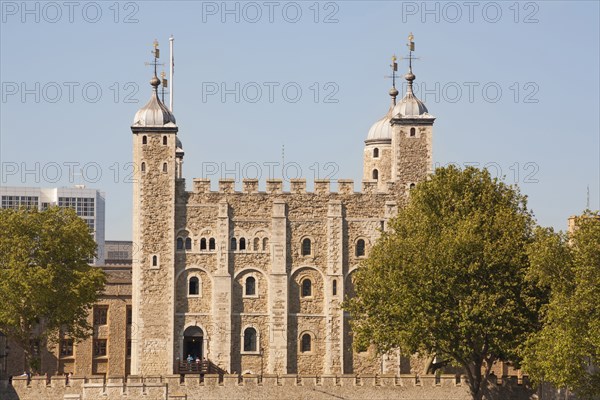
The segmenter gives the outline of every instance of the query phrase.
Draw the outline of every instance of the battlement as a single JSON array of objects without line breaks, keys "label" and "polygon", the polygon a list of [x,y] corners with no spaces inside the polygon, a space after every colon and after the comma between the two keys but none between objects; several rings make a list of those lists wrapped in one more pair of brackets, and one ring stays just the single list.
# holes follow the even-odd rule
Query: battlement
[{"label": "battlement", "polygon": [[[421,398],[442,398],[450,400],[466,400],[470,398],[464,376],[446,375],[299,375],[292,374],[242,375],[233,374],[216,375],[184,375],[109,377],[99,376],[83,377],[75,376],[71,377],[59,376],[49,378],[43,377],[14,377],[11,385],[6,381],[0,381],[0,393],[5,400],[69,399],[76,400],[125,399],[165,400],[203,398],[222,399],[240,398],[285,399],[310,397],[316,400],[336,397],[350,399],[394,398],[398,399]],[[535,398],[527,381],[518,382],[516,377],[504,377],[495,384],[490,382],[491,390],[510,390],[511,399],[526,400]]]},{"label": "battlement", "polygon": [[[230,178],[218,179],[218,191],[211,191],[211,180],[207,178],[195,178],[193,181],[193,193],[202,194],[211,193],[234,194],[256,194],[260,193],[273,194],[303,194],[326,195],[332,194],[349,195],[371,194],[382,193],[392,193],[396,191],[402,191],[400,185],[394,182],[387,182],[384,190],[378,189],[378,182],[375,180],[363,180],[360,193],[355,191],[354,179],[341,179],[334,181],[327,179],[318,179],[314,180],[313,192],[307,191],[307,182],[305,178],[290,179],[289,184],[289,191],[284,191],[284,183],[282,179],[267,179],[264,192],[259,190],[259,179],[242,179],[242,191],[236,190],[235,185],[236,181]],[[332,183],[337,184],[337,190],[332,190]]]}]

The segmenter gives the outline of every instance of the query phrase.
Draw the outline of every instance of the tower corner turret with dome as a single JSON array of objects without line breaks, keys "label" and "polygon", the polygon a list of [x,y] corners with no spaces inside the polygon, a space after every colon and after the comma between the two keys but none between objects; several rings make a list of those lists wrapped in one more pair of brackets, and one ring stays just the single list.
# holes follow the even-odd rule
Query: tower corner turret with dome
[{"label": "tower corner turret with dome", "polygon": [[173,350],[172,335],[175,305],[173,298],[175,256],[173,246],[175,239],[174,229],[176,186],[181,183],[181,167],[183,156],[182,144],[177,137],[178,128],[174,115],[158,96],[158,86],[162,83],[155,72],[159,55],[158,42],[154,42],[154,75],[150,82],[152,89],[150,100],[136,112],[131,128],[133,135],[133,152],[134,168],[133,191],[133,241],[137,250],[133,258],[132,267],[132,306],[133,324],[137,329],[132,332],[131,361],[131,373],[139,375],[159,374],[172,368]]},{"label": "tower corner turret with dome", "polygon": [[385,191],[387,188],[387,182],[391,181],[391,174],[392,168],[391,164],[392,156],[392,132],[391,119],[393,115],[393,110],[396,104],[396,98],[399,92],[395,87],[395,68],[397,68],[395,55],[392,59],[393,76],[394,80],[393,85],[389,92],[391,99],[391,104],[387,113],[379,120],[374,123],[369,130],[365,144],[363,156],[363,181],[377,181],[377,191]]},{"label": "tower corner turret with dome", "polygon": [[414,44],[412,32],[409,37],[408,73],[404,77],[407,82],[407,91],[403,98],[397,102],[398,91],[395,86],[397,66],[396,57],[392,58],[392,71],[393,85],[389,92],[392,99],[391,105],[386,115],[371,126],[365,144],[363,156],[363,180],[377,181],[377,191],[388,191],[388,182],[395,182],[395,187],[401,190],[413,188],[416,183],[425,179],[432,171],[432,138],[434,118],[429,112],[424,103],[416,97],[413,91],[413,82],[416,78],[412,70]]}]

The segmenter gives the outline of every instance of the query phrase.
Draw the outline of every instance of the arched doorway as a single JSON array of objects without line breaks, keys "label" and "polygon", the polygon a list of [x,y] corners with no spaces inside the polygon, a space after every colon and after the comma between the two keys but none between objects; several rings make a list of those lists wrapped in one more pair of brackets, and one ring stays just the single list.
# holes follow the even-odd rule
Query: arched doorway
[{"label": "arched doorway", "polygon": [[184,331],[183,348],[183,355],[182,359],[185,360],[191,355],[194,359],[199,358],[202,360],[204,355],[203,340],[203,333],[202,329],[197,326],[190,326]]}]

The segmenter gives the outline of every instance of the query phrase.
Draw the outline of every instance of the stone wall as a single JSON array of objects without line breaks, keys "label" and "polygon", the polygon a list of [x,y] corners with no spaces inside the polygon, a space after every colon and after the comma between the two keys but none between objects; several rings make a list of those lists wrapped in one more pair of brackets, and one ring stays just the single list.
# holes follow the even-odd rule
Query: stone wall
[{"label": "stone wall", "polygon": [[[73,373],[79,375],[105,374],[109,375],[124,375],[129,373],[130,358],[127,354],[127,345],[136,326],[128,323],[127,314],[131,306],[131,268],[127,266],[103,266],[102,268],[107,277],[107,283],[96,305],[108,307],[107,324],[103,325],[93,325],[93,310],[91,310],[87,318],[89,324],[95,328],[89,337],[81,341],[73,343],[72,352],[68,353],[62,353],[60,343],[51,343],[40,349],[41,363],[41,372],[49,374],[56,374]],[[16,344],[9,341],[10,348],[7,363],[7,375],[21,375],[26,368],[23,351]],[[107,340],[107,355],[97,356],[94,351],[94,342],[97,338]]]},{"label": "stone wall", "polygon": [[[380,191],[385,191],[387,183],[392,180],[392,155],[393,151],[391,145],[391,139],[386,139],[388,140],[374,141],[366,144],[363,153],[363,181],[367,181],[374,180],[373,173],[374,169],[378,171],[377,188]],[[375,153],[377,153],[377,157],[375,157]]]},{"label": "stone wall", "polygon": [[174,353],[175,345],[174,335],[175,307],[175,242],[174,223],[175,219],[176,167],[175,155],[177,126],[154,128],[133,126],[134,165],[141,167],[134,171],[133,198],[133,241],[138,245],[139,251],[133,261],[133,313],[135,325],[139,328],[132,337],[132,360],[131,369],[133,373],[148,374],[172,373],[175,359]]},{"label": "stone wall", "polygon": [[[422,120],[414,119],[416,120],[393,120],[393,129],[392,148],[394,149],[392,179],[410,189],[410,185],[423,181],[432,171],[432,121]],[[410,134],[413,129],[414,135]]]},{"label": "stone wall", "polygon": [[[221,378],[217,375],[207,375],[203,377],[188,375],[184,377],[177,375],[158,377],[145,377],[129,376],[126,380],[121,377],[110,377],[106,379],[99,377],[71,377],[68,382],[64,377],[54,377],[49,380],[42,378],[33,378],[29,384],[26,378],[14,378],[11,386],[7,381],[0,381],[0,399],[5,400],[107,400],[124,399],[131,400],[244,399],[306,399],[315,400],[336,398],[351,399],[371,399],[392,398],[396,399],[469,400],[470,396],[464,380],[459,380],[453,375],[430,376],[400,375],[265,375],[261,377],[254,375],[225,375]],[[515,379],[506,378],[490,385],[485,399],[531,400],[540,398],[527,382],[519,382]],[[557,392],[547,387],[543,394],[543,400],[558,400]]]},{"label": "stone wall", "polygon": [[[245,373],[250,372],[317,374],[354,372],[354,362],[346,363],[343,359],[352,358],[352,348],[343,344],[349,338],[344,333],[344,314],[340,305],[347,295],[345,281],[350,273],[365,259],[387,221],[405,201],[406,190],[389,183],[385,192],[376,190],[376,182],[366,182],[362,192],[355,192],[353,182],[349,180],[338,181],[338,191],[331,191],[330,180],[316,180],[312,192],[306,191],[306,179],[295,179],[290,182],[290,192],[283,192],[283,181],[273,179],[267,182],[266,191],[258,191],[258,180],[243,179],[241,191],[236,191],[232,179],[220,179],[217,191],[210,191],[210,180],[194,179],[193,191],[185,192],[183,180],[178,180],[174,227],[176,312],[174,335],[175,357],[185,357],[181,346],[182,332],[189,326],[198,326],[205,334],[204,356],[229,372]],[[363,372],[376,373],[399,372],[394,361],[384,365],[378,357],[369,357],[358,367]],[[254,327],[259,334],[256,353],[242,351],[243,333],[247,327]],[[200,296],[188,296],[189,280],[192,276],[198,277],[201,284]],[[248,296],[245,292],[247,277],[254,277],[255,294]],[[300,343],[303,334],[312,337],[310,350],[302,350]],[[310,294],[303,294],[302,286],[305,280],[310,280]],[[357,255],[356,248],[359,239],[364,246],[364,254]],[[310,240],[310,250],[303,249],[304,240]]]}]

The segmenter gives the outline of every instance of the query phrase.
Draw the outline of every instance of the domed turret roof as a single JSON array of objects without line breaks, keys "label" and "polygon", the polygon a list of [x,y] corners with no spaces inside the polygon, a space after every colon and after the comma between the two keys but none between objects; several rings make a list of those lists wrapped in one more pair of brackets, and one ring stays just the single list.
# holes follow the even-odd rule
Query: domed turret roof
[{"label": "domed turret roof", "polygon": [[373,140],[391,140],[392,136],[391,117],[392,119],[392,109],[390,106],[388,113],[382,118],[373,124],[369,130],[367,138],[368,141]]},{"label": "domed turret roof", "polygon": [[389,93],[392,98],[392,103],[386,115],[372,125],[368,132],[367,141],[373,141],[392,140],[392,133],[391,120],[393,116],[393,111],[395,104],[395,100],[398,93],[395,87],[391,88]]},{"label": "domed turret roof", "polygon": [[431,118],[425,105],[425,104],[414,95],[412,86],[416,76],[410,71],[404,76],[408,83],[407,87],[407,91],[404,97],[397,103],[392,112],[394,118]]},{"label": "domed turret roof", "polygon": [[176,121],[174,116],[159,98],[157,88],[160,83],[160,81],[155,75],[150,82],[153,87],[153,92],[150,99],[146,105],[137,111],[134,118],[133,125],[135,127],[172,127],[176,126]]}]

